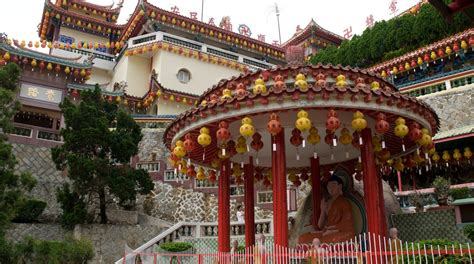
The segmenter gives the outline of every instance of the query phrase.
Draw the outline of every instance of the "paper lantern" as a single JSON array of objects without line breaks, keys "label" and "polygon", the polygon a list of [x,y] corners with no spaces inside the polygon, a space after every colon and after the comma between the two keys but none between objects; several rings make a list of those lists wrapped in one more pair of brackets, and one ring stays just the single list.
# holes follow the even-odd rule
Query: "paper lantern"
[{"label": "paper lantern", "polygon": [[255,94],[259,94],[266,93],[267,89],[265,83],[265,81],[260,77],[255,80],[255,84],[253,88],[253,93]]},{"label": "paper lantern", "polygon": [[241,135],[247,138],[247,137],[251,137],[255,132],[255,128],[252,124],[252,120],[250,117],[246,117],[242,119],[242,124],[239,130]]},{"label": "paper lantern", "polygon": [[470,159],[472,156],[472,150],[471,152],[470,147],[466,147],[464,148],[464,152],[463,154],[466,159]]},{"label": "paper lantern", "polygon": [[202,146],[203,147],[205,147],[211,144],[212,140],[210,135],[209,134],[210,131],[209,130],[207,127],[202,127],[200,130],[200,134],[198,137],[198,144]]},{"label": "paper lantern", "polygon": [[356,111],[353,116],[352,124],[352,128],[356,131],[360,132],[361,131],[367,127],[367,122],[364,118],[364,114],[362,112],[358,111]]},{"label": "paper lantern", "polygon": [[341,134],[339,138],[339,142],[344,145],[348,145],[351,144],[352,140],[352,137],[348,129],[347,128],[343,128],[341,131]]},{"label": "paper lantern", "polygon": [[217,140],[221,141],[225,141],[224,142],[229,139],[231,135],[228,129],[228,123],[225,121],[221,121],[219,124],[219,128],[216,133],[216,136]]},{"label": "paper lantern", "polygon": [[299,88],[300,90],[300,91],[304,92],[308,91],[308,84],[306,80],[306,76],[304,74],[300,73],[295,77],[295,86]]},{"label": "paper lantern", "polygon": [[375,128],[376,132],[380,134],[385,134],[390,129],[390,125],[389,124],[386,120],[386,116],[382,113],[378,113],[376,117],[376,121]]},{"label": "paper lantern", "polygon": [[337,116],[337,112],[335,110],[331,109],[328,113],[327,115],[326,128],[330,131],[334,132],[336,130],[340,127],[340,121]]},{"label": "paper lantern", "polygon": [[267,124],[267,129],[269,133],[273,136],[277,135],[282,129],[282,128],[281,124],[279,120],[279,116],[275,113],[272,113],[270,116],[270,120]]},{"label": "paper lantern", "polygon": [[297,115],[297,119],[295,123],[295,127],[302,132],[304,132],[310,129],[312,125],[310,119],[308,118],[308,114],[306,111],[302,110],[300,110]]}]

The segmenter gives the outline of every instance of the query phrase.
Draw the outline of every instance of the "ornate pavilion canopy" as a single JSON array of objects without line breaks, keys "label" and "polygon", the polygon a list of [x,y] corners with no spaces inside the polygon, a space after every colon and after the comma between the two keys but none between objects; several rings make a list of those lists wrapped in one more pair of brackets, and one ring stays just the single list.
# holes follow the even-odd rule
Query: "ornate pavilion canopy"
[{"label": "ornate pavilion canopy", "polygon": [[[228,139],[238,143],[243,118],[250,117],[253,122],[252,126],[261,136],[263,147],[258,152],[251,148],[249,152],[231,157],[232,161],[240,163],[243,155],[259,156],[259,166],[271,167],[271,160],[269,156],[271,152],[270,133],[266,132],[271,112],[278,115],[281,126],[287,130],[285,141],[291,143],[296,147],[287,147],[286,155],[288,167],[306,167],[309,163],[302,157],[311,157],[316,153],[321,159],[322,164],[339,163],[359,157],[359,132],[353,129],[354,113],[359,111],[370,129],[384,133],[378,133],[379,143],[383,144],[384,154],[392,157],[403,154],[404,145],[406,150],[415,148],[421,134],[421,128],[426,128],[426,134],[433,135],[438,129],[438,118],[431,108],[422,102],[399,93],[390,83],[371,73],[361,70],[329,65],[319,65],[313,66],[286,66],[268,70],[249,73],[221,82],[204,93],[199,100],[200,106],[189,110],[178,116],[166,130],[164,142],[170,150],[178,139],[185,140],[185,135],[190,134],[196,143],[202,127],[210,129],[211,143],[204,147],[199,145],[186,155],[194,162],[209,166],[222,149],[221,140],[216,137],[220,121],[226,121],[231,137]],[[306,110],[311,126],[301,131],[296,128],[297,115],[299,110]],[[400,137],[403,133],[396,135],[396,118],[404,119],[407,133],[411,130],[414,135]],[[321,143],[310,146],[308,138],[310,127],[315,127],[321,138]],[[333,128],[329,120],[333,114],[341,125]],[[302,138],[299,143],[291,140],[299,131]],[[383,117],[389,126],[384,130],[378,128],[384,123]],[[245,144],[250,144],[253,138],[245,138]],[[431,138],[428,145],[431,149]]]}]

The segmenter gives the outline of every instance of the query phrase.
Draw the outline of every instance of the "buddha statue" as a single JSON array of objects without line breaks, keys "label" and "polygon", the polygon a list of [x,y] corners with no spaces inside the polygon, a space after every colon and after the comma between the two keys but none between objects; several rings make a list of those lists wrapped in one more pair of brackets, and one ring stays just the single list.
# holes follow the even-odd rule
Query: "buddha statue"
[{"label": "buddha statue", "polygon": [[327,188],[329,195],[329,200],[323,199],[321,202],[321,213],[318,222],[318,226],[319,230],[302,234],[299,239],[299,243],[311,243],[316,237],[325,243],[340,242],[354,238],[355,234],[353,219],[352,208],[350,201],[345,197],[343,195],[343,182],[338,176],[332,176],[327,183]]}]

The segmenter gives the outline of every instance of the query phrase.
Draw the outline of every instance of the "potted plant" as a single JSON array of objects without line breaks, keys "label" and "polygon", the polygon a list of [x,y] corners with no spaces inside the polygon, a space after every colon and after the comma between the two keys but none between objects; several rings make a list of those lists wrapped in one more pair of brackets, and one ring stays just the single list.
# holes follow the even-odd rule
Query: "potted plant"
[{"label": "potted plant", "polygon": [[[191,243],[185,242],[167,242],[165,243],[161,243],[159,246],[160,249],[167,253],[176,253],[188,251],[193,249],[193,247]],[[171,256],[170,258],[170,262],[168,263],[181,263],[182,260],[180,256],[179,258],[176,256]],[[186,252],[189,253],[193,253],[191,252]]]},{"label": "potted plant", "polygon": [[419,192],[415,192],[414,194],[409,197],[410,202],[415,208],[416,212],[423,212],[424,207],[425,203],[422,196]]},{"label": "potted plant", "polygon": [[439,176],[438,175],[433,182],[433,186],[435,194],[436,194],[438,203],[441,207],[447,205],[448,198],[449,196],[450,186],[450,182],[449,180]]}]

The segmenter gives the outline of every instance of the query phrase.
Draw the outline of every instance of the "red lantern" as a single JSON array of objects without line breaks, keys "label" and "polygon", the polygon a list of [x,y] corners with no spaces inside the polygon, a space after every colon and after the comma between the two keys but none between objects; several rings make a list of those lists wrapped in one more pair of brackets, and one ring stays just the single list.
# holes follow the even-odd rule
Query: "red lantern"
[{"label": "red lantern", "polygon": [[375,129],[377,133],[382,134],[386,133],[390,128],[390,126],[388,122],[386,120],[386,116],[382,113],[378,113],[376,119]]},{"label": "red lantern", "polygon": [[23,57],[22,63],[25,65],[29,64],[28,63],[28,59],[25,57],[24,59]]},{"label": "red lantern", "polygon": [[79,92],[78,91],[74,89],[71,94],[72,98],[73,96],[74,98],[79,96]]},{"label": "red lantern", "polygon": [[269,179],[267,178],[269,177],[265,177],[263,181],[263,185],[267,187],[270,187],[271,185],[271,183]]},{"label": "red lantern", "polygon": [[237,86],[236,93],[237,98],[241,98],[245,96],[247,92],[245,88],[245,85],[243,83],[239,83]]},{"label": "red lantern", "polygon": [[439,56],[437,57],[444,57],[444,51],[440,48],[438,51],[437,55]]},{"label": "red lantern", "polygon": [[257,181],[259,181],[263,179],[263,174],[261,168],[257,168],[259,167],[255,168],[255,176],[254,176]]},{"label": "red lantern", "polygon": [[231,135],[228,129],[228,123],[225,121],[221,121],[219,124],[219,128],[216,133],[216,138],[220,141],[224,142],[229,139]]},{"label": "red lantern", "polygon": [[210,178],[208,178],[211,183],[215,183],[217,179],[216,176],[216,172],[213,170],[209,170],[208,173],[208,177]]},{"label": "red lantern", "polygon": [[39,64],[40,71],[42,71],[46,66],[44,62],[45,61],[41,61]]},{"label": "red lantern", "polygon": [[78,77],[80,73],[78,69],[75,69],[73,73],[75,77]]},{"label": "red lantern", "polygon": [[295,180],[292,182],[295,187],[299,187],[301,184],[301,182],[298,176],[297,176]]},{"label": "red lantern", "polygon": [[193,166],[192,164],[188,166],[186,173],[189,177],[194,177],[196,176],[196,172],[194,168],[194,164]]},{"label": "red lantern", "polygon": [[409,128],[409,132],[408,136],[411,141],[416,142],[421,138],[422,134],[421,130],[419,128],[419,124],[415,122],[414,122],[410,124]]},{"label": "red lantern", "polygon": [[274,82],[273,90],[274,92],[278,92],[282,91],[285,87],[284,79],[283,76],[279,75],[276,75],[274,79],[275,83]]},{"label": "red lantern", "polygon": [[188,154],[194,150],[196,146],[196,144],[194,140],[193,139],[192,135],[189,133],[185,135],[185,139],[183,143],[183,145],[185,149]]},{"label": "red lantern", "polygon": [[301,131],[296,128],[295,127],[292,131],[292,135],[290,139],[290,143],[296,147],[300,146],[302,143],[303,139],[301,135]]},{"label": "red lantern", "polygon": [[18,60],[18,56],[14,55],[11,57],[11,61],[14,63],[18,63],[19,59]]},{"label": "red lantern", "polygon": [[425,54],[424,56],[424,60],[425,62],[429,62],[430,60],[431,59],[429,54]]},{"label": "red lantern", "polygon": [[326,128],[331,131],[333,132],[339,128],[340,126],[340,121],[337,116],[337,112],[335,110],[331,109],[328,113],[327,116],[328,118],[326,122]]},{"label": "red lantern", "polygon": [[56,73],[59,74],[61,71],[61,67],[58,63],[55,68]]},{"label": "red lantern", "polygon": [[257,132],[252,137],[251,147],[257,152],[263,148],[263,141],[261,140],[262,136]]},{"label": "red lantern", "polygon": [[359,137],[361,136],[356,132],[355,131],[352,135],[352,141],[351,143],[354,148],[360,148],[361,146]]},{"label": "red lantern", "polygon": [[469,39],[469,44],[472,48],[474,45],[474,38],[472,35]]},{"label": "red lantern", "polygon": [[399,68],[399,72],[401,72],[405,71],[405,69],[403,65],[400,65]]},{"label": "red lantern", "polygon": [[7,63],[4,59],[0,59],[0,66],[3,66],[7,64]]},{"label": "red lantern", "polygon": [[326,135],[324,139],[326,144],[328,144],[330,146],[335,146],[337,141],[337,137],[334,132],[330,131],[331,130],[326,130]]},{"label": "red lantern", "polygon": [[300,176],[299,178],[303,181],[305,181],[309,179],[309,176],[306,170],[307,169],[303,169],[301,172]]},{"label": "red lantern", "polygon": [[282,130],[281,123],[280,123],[278,115],[276,113],[272,113],[270,116],[270,120],[267,125],[267,129],[270,134],[274,136],[276,135]]},{"label": "red lantern", "polygon": [[417,64],[415,60],[412,60],[410,65],[412,68],[416,68],[417,66]]},{"label": "red lantern", "polygon": [[229,140],[227,143],[227,148],[226,146],[227,153],[229,156],[230,157],[234,156],[237,153],[235,147],[236,144],[235,143],[233,140]]}]

